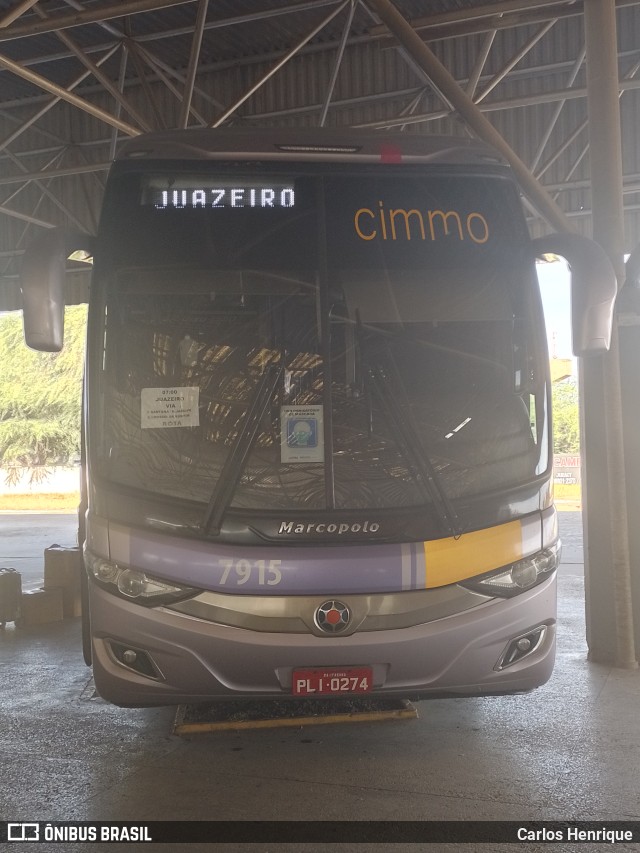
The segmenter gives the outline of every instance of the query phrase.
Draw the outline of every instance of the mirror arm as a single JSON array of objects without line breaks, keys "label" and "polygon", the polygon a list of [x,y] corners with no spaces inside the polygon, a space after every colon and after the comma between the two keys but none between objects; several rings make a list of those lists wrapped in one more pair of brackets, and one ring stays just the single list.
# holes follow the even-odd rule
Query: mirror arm
[{"label": "mirror arm", "polygon": [[576,356],[586,356],[603,352],[609,349],[611,340],[613,313],[617,292],[617,279],[612,263],[603,249],[594,241],[577,234],[565,233],[549,235],[531,241],[536,258],[548,254],[560,255],[566,259],[571,270],[571,304],[573,351]]}]

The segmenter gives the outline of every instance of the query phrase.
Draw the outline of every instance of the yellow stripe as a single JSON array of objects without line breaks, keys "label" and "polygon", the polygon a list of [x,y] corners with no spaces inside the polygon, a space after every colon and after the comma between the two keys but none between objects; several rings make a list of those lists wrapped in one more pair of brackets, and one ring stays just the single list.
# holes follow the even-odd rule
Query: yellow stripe
[{"label": "yellow stripe", "polygon": [[424,543],[426,567],[427,588],[438,587],[479,575],[520,559],[523,555],[521,521],[513,521],[505,524],[478,531],[463,534],[458,540],[447,538]]}]

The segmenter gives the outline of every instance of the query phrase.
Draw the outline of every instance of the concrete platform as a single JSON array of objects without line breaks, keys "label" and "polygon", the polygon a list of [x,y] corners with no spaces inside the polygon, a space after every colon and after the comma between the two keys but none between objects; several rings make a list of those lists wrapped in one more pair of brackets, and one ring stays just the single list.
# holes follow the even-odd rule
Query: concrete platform
[{"label": "concrete platform", "polygon": [[[19,631],[11,625],[0,633],[0,820],[310,820],[420,820],[640,820],[640,673],[588,663],[585,639],[581,542],[564,515],[560,521],[567,529],[564,563],[560,571],[560,626],[556,673],[547,685],[528,696],[419,702],[419,718],[394,722],[226,731],[178,737],[172,731],[176,709],[126,710],[112,707],[96,698],[80,653],[80,625],[77,619]],[[508,850],[508,845],[339,845],[307,844],[278,847],[257,841],[247,851],[354,851]],[[239,850],[238,845],[144,845],[144,850]],[[51,845],[51,851],[131,849],[129,844]],[[554,845],[553,850],[610,849],[612,845]],[[48,845],[10,844],[9,852],[44,850]],[[525,844],[526,850],[550,849],[546,844]],[[634,845],[615,844],[616,851],[637,849]]]}]

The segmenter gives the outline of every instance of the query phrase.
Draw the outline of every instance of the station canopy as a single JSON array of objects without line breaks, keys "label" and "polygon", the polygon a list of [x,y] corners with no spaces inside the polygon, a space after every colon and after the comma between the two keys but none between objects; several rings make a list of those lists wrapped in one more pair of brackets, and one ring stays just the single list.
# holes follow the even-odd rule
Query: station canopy
[{"label": "station canopy", "polygon": [[[297,0],[0,0],[0,310],[19,307],[19,268],[24,248],[44,230],[62,224],[84,231],[95,231],[107,169],[123,140],[150,130],[199,126],[346,126],[424,134],[478,135],[456,108],[450,91],[443,91],[381,19],[381,8],[391,6],[400,13],[461,90],[504,139],[578,231],[591,234],[591,198],[584,20],[584,2],[573,0]],[[629,249],[637,242],[640,165],[636,134],[640,116],[640,0],[617,0],[618,63],[622,138],[626,243]],[[87,273],[80,264],[69,277],[68,302],[86,299]],[[546,233],[551,227],[534,204],[526,203],[532,234]]]}]

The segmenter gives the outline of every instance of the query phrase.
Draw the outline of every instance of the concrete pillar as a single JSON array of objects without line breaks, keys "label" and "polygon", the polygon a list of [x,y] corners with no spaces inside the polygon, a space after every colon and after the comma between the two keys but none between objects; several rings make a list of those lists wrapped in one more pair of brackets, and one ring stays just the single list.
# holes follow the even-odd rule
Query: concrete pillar
[{"label": "concrete pillar", "polygon": [[[582,360],[581,369],[583,411],[584,501],[587,638],[590,659],[626,667],[636,667],[631,583],[620,368],[619,331],[614,327],[611,351],[602,357]],[[624,229],[615,0],[584,0],[593,221],[593,236],[607,252],[615,268],[620,285],[624,280]]]}]

